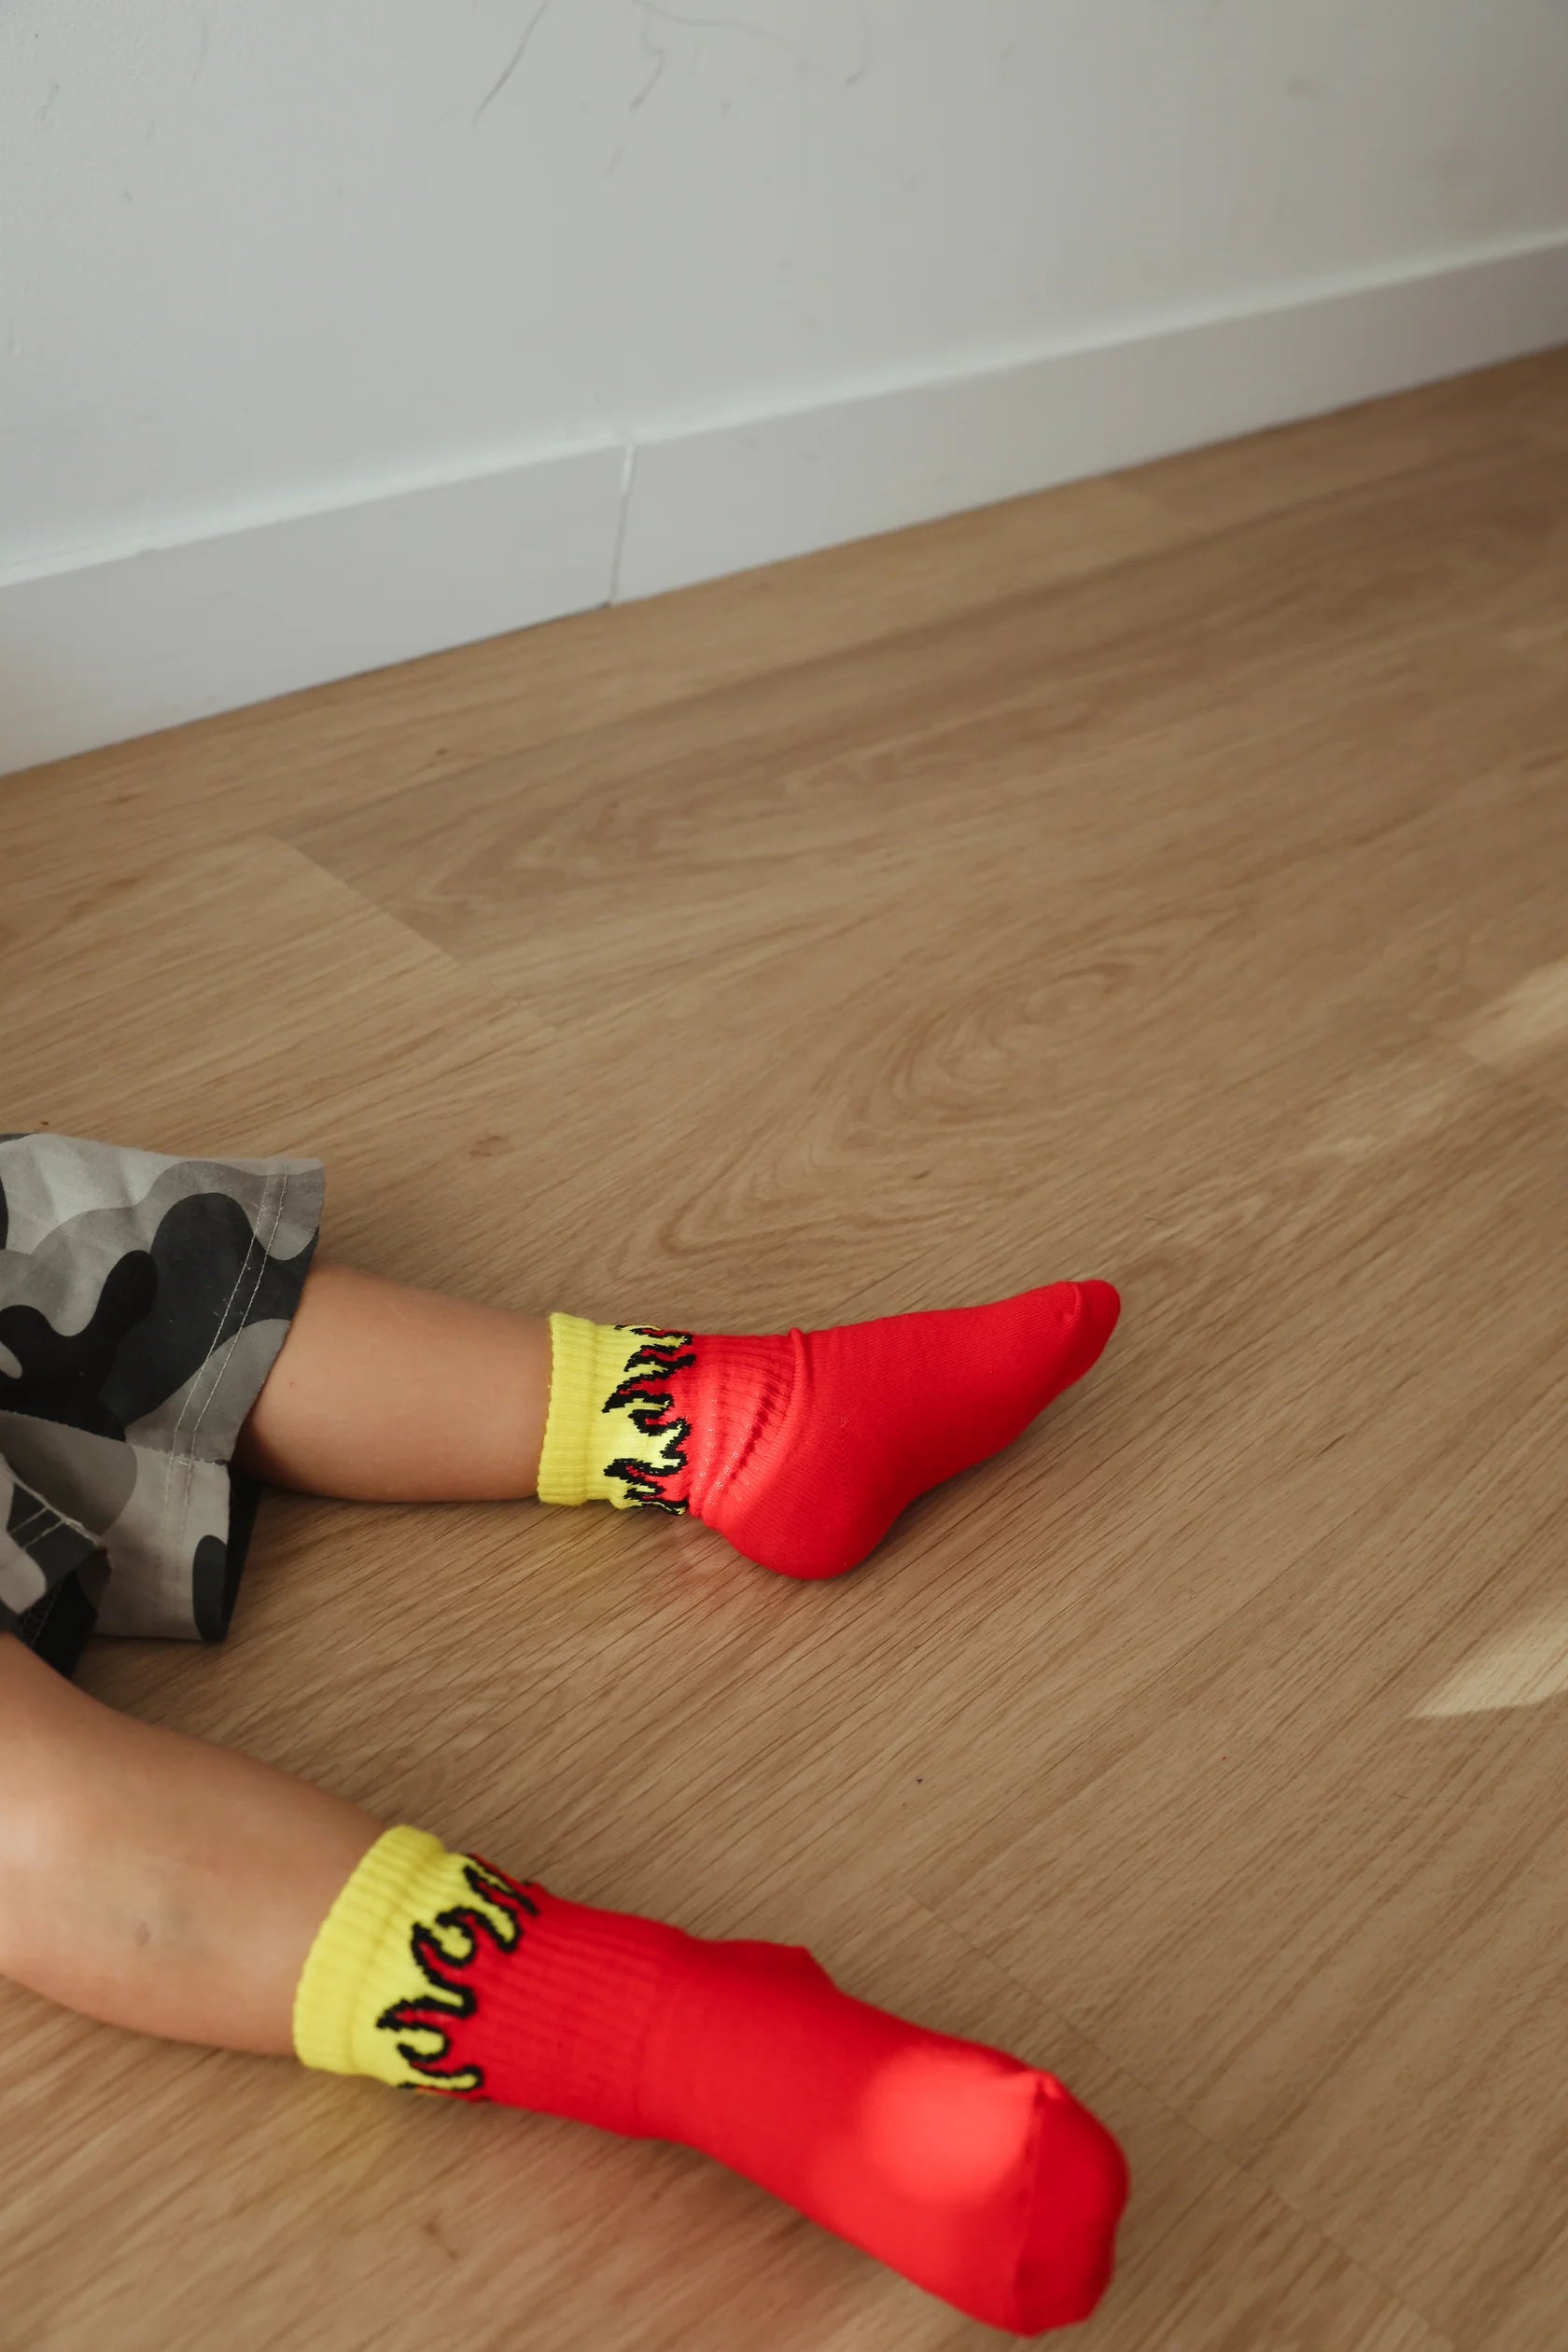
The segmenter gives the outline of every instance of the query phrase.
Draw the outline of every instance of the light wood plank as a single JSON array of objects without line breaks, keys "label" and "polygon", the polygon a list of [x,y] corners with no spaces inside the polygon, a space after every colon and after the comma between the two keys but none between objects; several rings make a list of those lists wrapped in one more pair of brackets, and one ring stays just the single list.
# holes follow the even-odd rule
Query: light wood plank
[{"label": "light wood plank", "polygon": [[1131,469],[1118,478],[1163,503],[1193,525],[1209,529],[1273,513],[1287,506],[1363,486],[1414,468],[1462,460],[1478,446],[1546,441],[1568,447],[1568,354],[1558,349],[1526,360],[1446,381],[1412,392]]},{"label": "light wood plank", "polygon": [[610,611],[599,611],[319,689],[1,780],[0,795],[10,812],[8,885],[0,923],[32,932],[190,850],[332,809],[357,807],[415,779],[441,783],[499,753],[632,716],[1058,580],[1070,580],[1187,536],[1187,526],[1167,507],[1115,481],[1078,483],[1023,501]]}]

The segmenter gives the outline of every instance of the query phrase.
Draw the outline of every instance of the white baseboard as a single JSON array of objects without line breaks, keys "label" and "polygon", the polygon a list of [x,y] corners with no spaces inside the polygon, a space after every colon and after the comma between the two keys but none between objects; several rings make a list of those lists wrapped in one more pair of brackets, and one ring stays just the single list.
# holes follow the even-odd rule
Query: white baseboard
[{"label": "white baseboard", "polygon": [[636,451],[617,594],[631,599],[1308,416],[1568,342],[1568,235],[1415,275],[1329,290],[1240,315],[1211,318],[1088,347],[651,442]]},{"label": "white baseboard", "polygon": [[1291,420],[1568,342],[1568,234],[1380,282],[1326,288],[1289,301],[773,414],[649,440],[634,451],[609,444],[151,549],[0,581],[0,774],[621,598],[637,597]]},{"label": "white baseboard", "polygon": [[0,774],[607,603],[624,492],[625,453],[609,446],[215,534],[210,537],[0,583]]}]

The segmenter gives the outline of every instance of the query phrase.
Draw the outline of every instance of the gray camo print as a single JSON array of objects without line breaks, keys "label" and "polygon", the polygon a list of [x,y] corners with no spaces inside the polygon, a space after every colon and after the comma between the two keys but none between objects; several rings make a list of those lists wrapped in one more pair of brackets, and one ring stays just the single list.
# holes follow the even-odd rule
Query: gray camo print
[{"label": "gray camo print", "polygon": [[237,1436],[287,1334],[316,1242],[324,1179],[315,1161],[178,1159],[49,1134],[0,1135],[0,1624],[68,1670],[87,1631],[219,1639],[228,1628],[247,1524],[249,1492],[228,1468]]}]

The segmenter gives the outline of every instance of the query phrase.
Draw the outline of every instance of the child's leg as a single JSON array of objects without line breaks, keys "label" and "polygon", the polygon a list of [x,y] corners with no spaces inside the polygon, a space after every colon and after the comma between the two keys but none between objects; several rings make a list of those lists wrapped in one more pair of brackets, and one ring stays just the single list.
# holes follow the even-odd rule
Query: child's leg
[{"label": "child's leg", "polygon": [[999,1451],[1098,1359],[1117,1319],[1117,1294],[1105,1282],[1058,1283],[991,1304],[783,1336],[715,1336],[505,1313],[319,1264],[308,1278],[291,1329],[241,1438],[241,1463],[275,1483],[366,1500],[498,1499],[538,1492],[548,1503],[604,1501],[696,1516],[761,1564],[801,1577],[838,1575],[861,1561],[916,1495]]},{"label": "child's leg", "polygon": [[287,1337],[242,1434],[238,1457],[243,1467],[273,1484],[349,1499],[374,1501],[507,1500],[535,1492],[550,1391],[551,1343],[548,1321],[405,1286],[318,1259],[308,1277]]},{"label": "child's leg", "polygon": [[315,1933],[344,1881],[380,1834],[380,1825],[355,1806],[252,1758],[115,1714],[52,1672],[13,1637],[0,1632],[0,1973],[90,2017],[157,2036],[276,2055],[290,2052],[293,1994]]},{"label": "child's leg", "polygon": [[1111,2136],[1054,2080],[996,2051],[927,2033],[847,1997],[803,1951],[762,1944],[703,1942],[654,1923],[568,1903],[407,1828],[385,1833],[360,1810],[245,1758],[111,1715],[0,1634],[0,1972],[89,2015],[165,2037],[272,2053],[461,2098],[483,2097],[685,2144],[718,2158],[975,2317],[1029,2331],[1083,2317],[1104,2288],[1126,2175]]}]

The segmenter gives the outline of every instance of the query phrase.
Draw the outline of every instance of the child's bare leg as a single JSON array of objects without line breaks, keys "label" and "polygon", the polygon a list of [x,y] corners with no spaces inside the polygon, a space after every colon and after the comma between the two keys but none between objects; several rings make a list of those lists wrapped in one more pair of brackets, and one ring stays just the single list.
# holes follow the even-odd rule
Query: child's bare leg
[{"label": "child's bare leg", "polygon": [[0,1634],[0,1973],[88,2016],[161,2037],[275,2054],[290,2052],[292,1996],[314,1937],[338,1892],[379,1834],[380,1825],[357,1808],[256,1760],[115,1714],[61,1678],[10,1635]]},{"label": "child's bare leg", "polygon": [[386,1501],[503,1500],[535,1492],[550,1389],[551,1344],[547,1321],[415,1289],[319,1260],[309,1276],[289,1335],[243,1433],[238,1458],[244,1467],[273,1484],[350,1499]]}]

